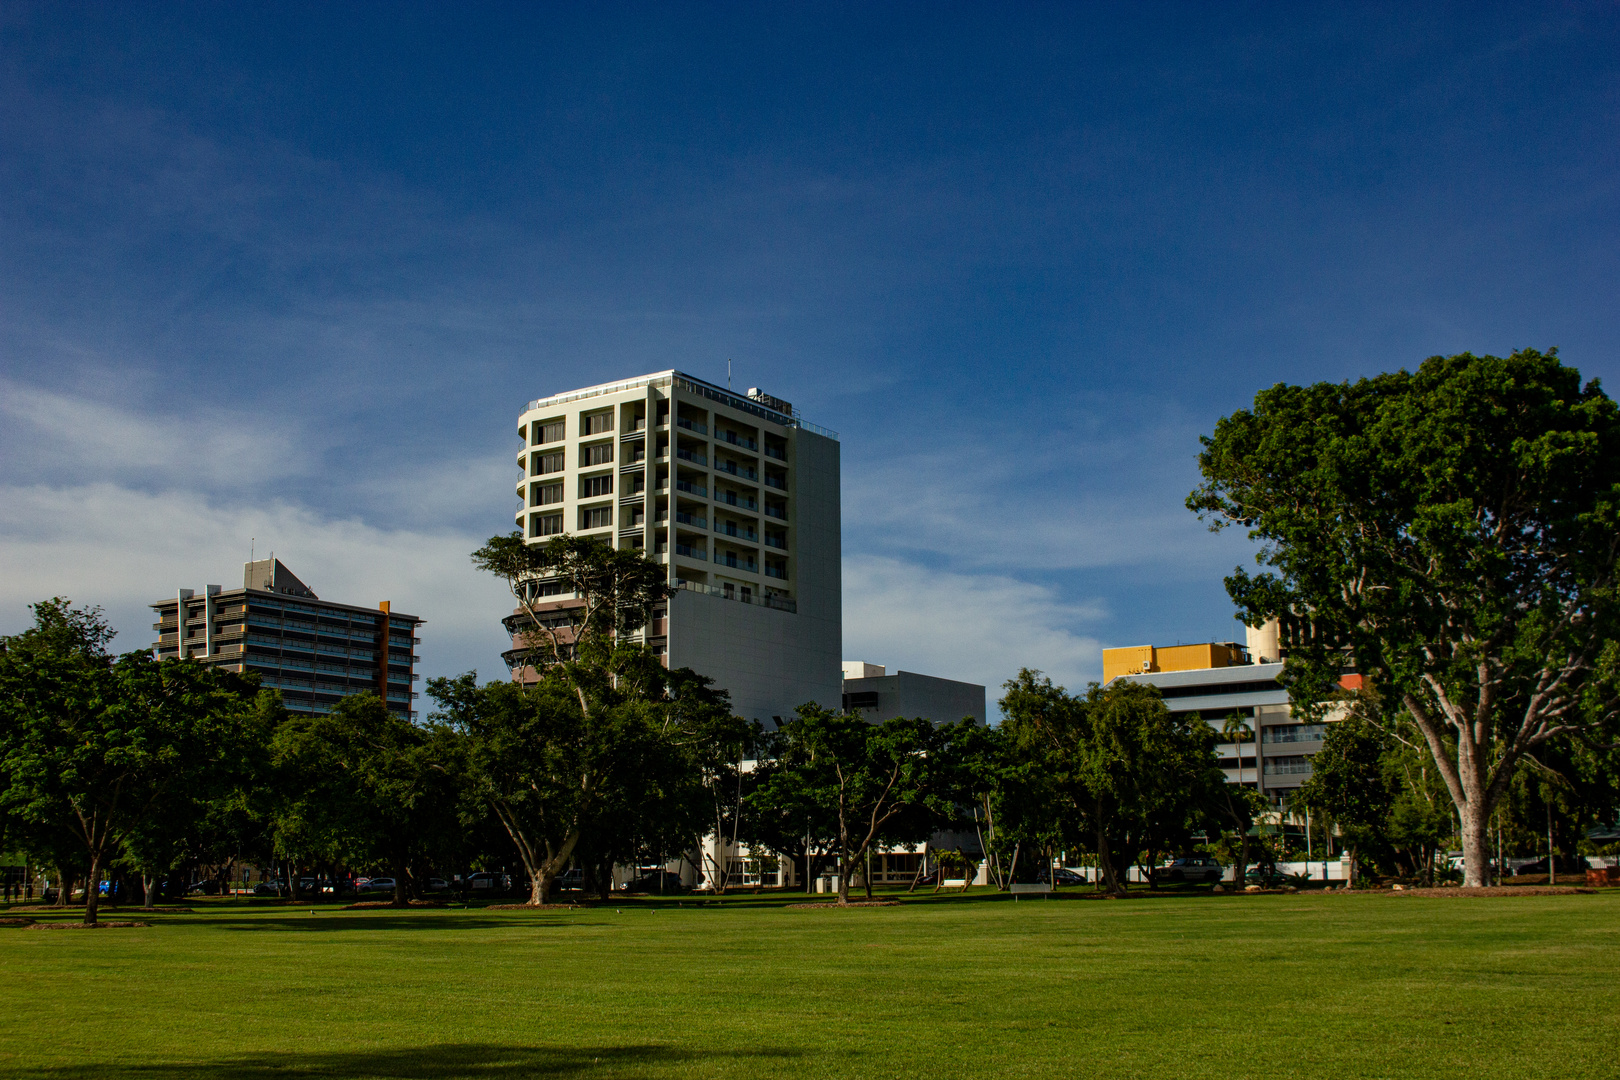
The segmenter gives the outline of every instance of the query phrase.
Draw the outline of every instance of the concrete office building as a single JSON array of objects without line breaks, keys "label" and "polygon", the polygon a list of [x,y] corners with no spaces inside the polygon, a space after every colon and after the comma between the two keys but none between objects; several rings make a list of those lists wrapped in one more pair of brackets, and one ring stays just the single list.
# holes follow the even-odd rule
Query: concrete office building
[{"label": "concrete office building", "polygon": [[422,619],[392,611],[388,600],[372,608],[322,601],[278,560],[271,559],[245,563],[243,588],[230,590],[208,584],[201,595],[191,589],[178,589],[176,596],[150,605],[158,617],[152,628],[160,635],[153,648],[158,658],[188,657],[235,672],[260,675],[262,685],[281,689],[286,707],[293,712],[326,713],[342,696],[369,691],[386,701],[391,712],[414,719],[416,646]]},{"label": "concrete office building", "polygon": [[[840,459],[837,434],[804,421],[788,403],[755,389],[741,395],[673,370],[556,394],[529,402],[518,419],[519,506],[514,521],[531,544],[565,533],[598,538],[619,548],[644,550],[664,566],[677,591],[639,635],[672,667],[691,667],[730,692],[736,714],[768,724],[810,700],[834,708],[840,703],[841,614]],[[516,612],[504,622],[515,646],[505,657],[516,679],[532,679],[519,640],[528,618]],[[536,581],[534,597],[541,611],[570,605],[560,582]]]},{"label": "concrete office building", "polygon": [[876,724],[895,717],[923,717],[937,723],[952,723],[971,716],[980,726],[986,723],[986,693],[985,686],[902,671],[889,676],[884,666],[858,661],[844,661],[842,707]]},{"label": "concrete office building", "polygon": [[[1172,714],[1196,712],[1219,731],[1234,713],[1260,734],[1258,758],[1252,735],[1241,742],[1220,745],[1221,764],[1229,781],[1256,788],[1277,802],[1311,776],[1309,757],[1321,749],[1324,724],[1297,721],[1291,709],[1288,692],[1276,680],[1283,670],[1290,633],[1274,621],[1261,628],[1249,628],[1245,645],[1229,642],[1164,647],[1144,646],[1104,650],[1104,682],[1120,679],[1156,685]],[[1359,685],[1359,676],[1348,675],[1342,680],[1348,689]]]}]

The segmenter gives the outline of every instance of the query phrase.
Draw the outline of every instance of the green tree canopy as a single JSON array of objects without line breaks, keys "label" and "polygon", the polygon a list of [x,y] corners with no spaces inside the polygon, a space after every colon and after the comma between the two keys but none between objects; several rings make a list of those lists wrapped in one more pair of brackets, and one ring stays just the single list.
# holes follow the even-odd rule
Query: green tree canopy
[{"label": "green tree canopy", "polygon": [[1218,424],[1198,460],[1205,480],[1187,502],[1215,528],[1241,524],[1261,546],[1262,574],[1238,569],[1226,585],[1250,626],[1275,617],[1304,620],[1312,630],[1289,651],[1286,679],[1300,708],[1318,707],[1339,697],[1337,679],[1348,662],[1369,681],[1362,713],[1388,728],[1408,714],[1435,760],[1460,819],[1469,886],[1486,884],[1488,821],[1527,753],[1560,737],[1602,738],[1616,719],[1617,618],[1616,557],[1620,550],[1620,417],[1611,398],[1552,355],[1526,349],[1506,358],[1465,354],[1427,359],[1420,367],[1348,384],[1276,385]]},{"label": "green tree canopy", "polygon": [[937,726],[925,719],[897,717],[876,725],[856,715],[805,704],[781,727],[775,748],[777,756],[762,787],[761,801],[776,805],[805,807],[807,822],[830,829],[838,860],[838,904],[847,906],[849,882],[876,844],[922,841],[939,825],[957,819],[961,802],[960,771],[955,764],[956,725]]},{"label": "green tree canopy", "polygon": [[104,648],[112,635],[96,609],[75,609],[61,597],[34,605],[35,627],[0,643],[0,806],[37,827],[65,830],[77,840],[87,869],[85,923],[96,923],[101,873],[126,843],[139,843],[158,822],[185,804],[185,792],[210,785],[210,774],[229,766],[239,729],[252,710],[254,686],[239,677],[187,660],[154,661],[148,653],[134,652],[112,661]]}]

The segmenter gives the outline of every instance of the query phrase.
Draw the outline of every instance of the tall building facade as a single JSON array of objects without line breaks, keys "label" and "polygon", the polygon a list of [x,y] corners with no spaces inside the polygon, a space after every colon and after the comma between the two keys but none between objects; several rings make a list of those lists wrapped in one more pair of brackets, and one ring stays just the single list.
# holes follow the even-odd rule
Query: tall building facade
[{"label": "tall building facade", "polygon": [[[672,370],[566,392],[529,402],[518,420],[520,478],[515,522],[531,544],[565,533],[598,538],[618,548],[642,550],[665,567],[675,592],[640,635],[672,668],[690,667],[730,692],[736,714],[768,724],[810,700],[835,709],[841,701],[841,561],[840,450],[836,433],[806,422],[789,403],[754,389],[741,395]],[[515,678],[532,678],[519,647],[526,616],[516,614],[505,621],[515,646],[506,656]],[[542,611],[569,605],[559,582],[534,582],[535,598]]]},{"label": "tall building facade", "polygon": [[245,563],[243,588],[230,591],[208,584],[201,595],[191,589],[178,589],[176,596],[150,605],[156,614],[154,651],[158,657],[189,657],[239,673],[258,674],[262,685],[279,689],[290,712],[327,713],[342,696],[369,691],[386,701],[390,712],[415,719],[418,630],[425,620],[393,611],[386,600],[373,609],[321,600],[277,559]]}]

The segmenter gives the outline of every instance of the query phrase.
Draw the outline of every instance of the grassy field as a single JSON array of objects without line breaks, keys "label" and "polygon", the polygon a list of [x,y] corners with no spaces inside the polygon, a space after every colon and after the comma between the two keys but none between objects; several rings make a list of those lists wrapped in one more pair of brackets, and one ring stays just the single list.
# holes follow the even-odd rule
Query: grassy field
[{"label": "grassy field", "polygon": [[11,1078],[262,1077],[1073,1077],[1614,1077],[1620,1070],[1620,889],[1592,895],[1447,900],[1378,895],[1184,896],[1120,901],[951,896],[880,909],[790,910],[782,899],[741,896],[705,906],[646,903],[575,911],[418,910],[405,912],[200,905],[194,914],[153,917],[150,928],[89,931],[0,930],[0,1075]]}]

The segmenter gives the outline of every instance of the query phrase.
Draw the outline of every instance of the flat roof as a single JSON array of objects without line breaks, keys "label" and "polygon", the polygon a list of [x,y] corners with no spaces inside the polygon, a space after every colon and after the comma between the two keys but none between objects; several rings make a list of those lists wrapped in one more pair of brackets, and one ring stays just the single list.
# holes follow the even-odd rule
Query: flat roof
[{"label": "flat roof", "polygon": [[[217,603],[229,598],[241,598],[274,603],[284,607],[311,608],[322,607],[377,616],[384,614],[380,609],[321,599],[317,599],[256,589],[238,588],[222,591],[212,596],[212,600]],[[409,622],[418,625],[425,624],[425,619],[395,611],[386,612],[391,621]],[[159,609],[178,602],[178,597],[172,596],[148,605],[151,609]],[[205,599],[203,595],[195,594],[188,600],[193,602]]]},{"label": "flat roof", "polygon": [[742,411],[785,426],[800,427],[836,440],[839,436],[836,432],[805,421],[796,411],[785,412],[748,397],[675,369],[663,371],[559,393],[529,401],[523,413],[589,398],[627,391],[654,385],[672,384],[677,379],[689,384],[688,389]]}]

